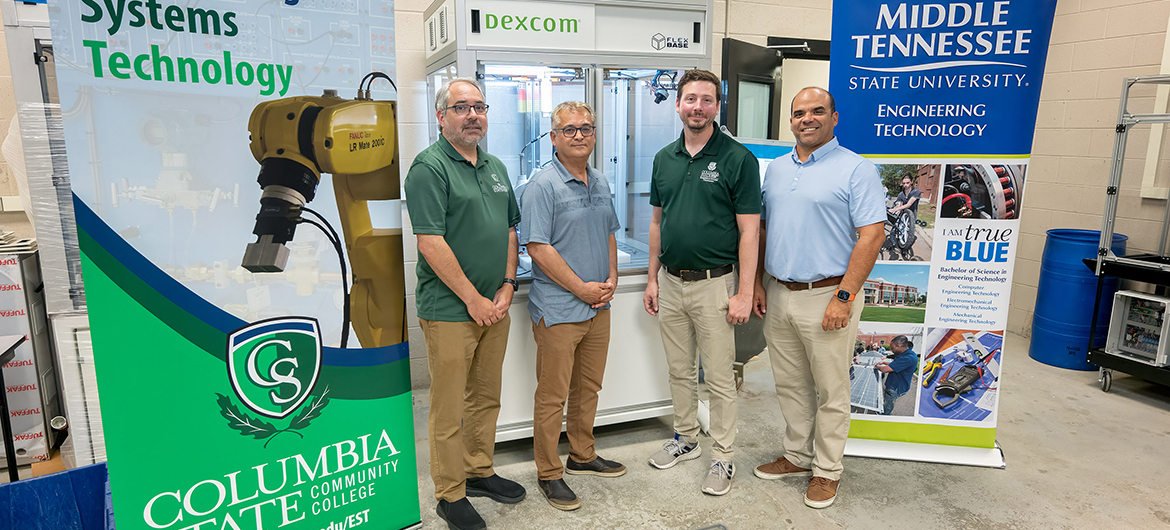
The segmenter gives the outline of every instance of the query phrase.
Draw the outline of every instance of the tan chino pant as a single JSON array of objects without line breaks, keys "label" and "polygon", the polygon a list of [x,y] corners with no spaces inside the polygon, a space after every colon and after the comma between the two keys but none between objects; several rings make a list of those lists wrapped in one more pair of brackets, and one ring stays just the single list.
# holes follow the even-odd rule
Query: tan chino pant
[{"label": "tan chino pant", "polygon": [[431,380],[428,426],[432,479],[435,485],[435,499],[453,502],[465,497],[466,477],[486,477],[494,474],[493,465],[496,426],[500,408],[502,366],[511,318],[506,316],[489,327],[482,327],[473,322],[450,322],[419,319],[426,342]]},{"label": "tan chino pant", "polygon": [[668,273],[662,268],[659,273],[659,324],[668,365],[670,387],[674,411],[674,430],[688,443],[696,442],[700,429],[697,414],[698,407],[697,358],[701,357],[710,400],[710,426],[708,431],[713,439],[712,458],[732,462],[734,455],[733,446],[736,434],[737,409],[733,365],[735,358],[734,325],[727,321],[730,297],[737,293],[737,273],[732,273],[716,278],[697,281],[685,281]]},{"label": "tan chino pant", "polygon": [[843,469],[842,462],[848,432],[850,393],[849,370],[864,298],[858,297],[853,303],[851,317],[846,328],[833,331],[823,331],[822,324],[826,308],[835,295],[837,286],[792,291],[770,276],[766,276],[767,308],[764,333],[770,356],[776,391],[786,428],[783,440],[784,456],[794,465],[813,469],[813,475],[839,481]]},{"label": "tan chino pant", "polygon": [[571,458],[580,463],[592,462],[596,457],[593,428],[598,406],[598,392],[601,390],[610,339],[610,310],[600,310],[592,319],[577,323],[564,323],[546,327],[543,320],[532,325],[537,348],[537,361],[536,366],[537,386],[534,402],[534,455],[539,480],[555,480],[563,477],[563,467],[557,450],[563,413],[565,418]]}]

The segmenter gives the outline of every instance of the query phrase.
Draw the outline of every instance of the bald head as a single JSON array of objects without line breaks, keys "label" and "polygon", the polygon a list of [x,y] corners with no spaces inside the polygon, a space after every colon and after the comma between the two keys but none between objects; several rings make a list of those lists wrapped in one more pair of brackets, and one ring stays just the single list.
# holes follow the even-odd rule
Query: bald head
[{"label": "bald head", "polygon": [[834,135],[833,130],[837,123],[838,118],[833,97],[827,90],[817,87],[810,87],[800,90],[793,99],[791,107],[790,126],[797,143],[797,154],[803,160],[810,154],[833,139]]},{"label": "bald head", "polygon": [[806,92],[811,91],[828,98],[828,108],[830,113],[836,112],[835,107],[835,99],[829,91],[820,87],[814,86],[810,86],[800,90],[794,97],[794,103],[796,98]]}]

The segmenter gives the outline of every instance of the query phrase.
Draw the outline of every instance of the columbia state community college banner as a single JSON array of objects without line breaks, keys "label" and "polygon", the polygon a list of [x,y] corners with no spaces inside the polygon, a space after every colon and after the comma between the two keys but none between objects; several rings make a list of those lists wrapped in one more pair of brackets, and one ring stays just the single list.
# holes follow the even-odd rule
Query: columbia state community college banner
[{"label": "columbia state community college banner", "polygon": [[[865,286],[865,304],[851,372],[853,420],[851,438],[993,449],[1004,353],[1003,348],[1014,259],[1016,253],[1030,152],[1056,0],[935,3],[919,1],[888,3],[865,0],[834,1],[829,85],[841,117],[836,133],[842,145],[875,162],[887,191],[886,242]],[[874,367],[897,335],[908,336],[919,359],[902,374],[885,374]],[[910,389],[902,394],[889,391],[893,378],[910,377]]]},{"label": "columbia state community college banner", "polygon": [[[322,219],[306,217],[276,255],[276,267],[257,272],[240,266],[261,214],[260,153],[252,151],[252,131],[265,131],[270,138],[288,133],[248,122],[254,108],[270,100],[319,95],[330,89],[350,101],[367,72],[396,76],[393,0],[280,1],[260,0],[48,0],[61,111],[76,216],[106,441],[113,505],[119,529],[404,529],[420,523],[408,348],[400,333],[373,335],[355,310],[352,339],[346,348],[341,338],[348,328],[349,276],[338,257],[347,238],[330,233],[323,224],[337,225],[340,188],[325,174],[313,194],[300,190]],[[396,99],[388,83],[372,84],[374,100]],[[375,226],[395,228],[400,220],[375,218]],[[391,136],[384,149],[397,148]]]}]

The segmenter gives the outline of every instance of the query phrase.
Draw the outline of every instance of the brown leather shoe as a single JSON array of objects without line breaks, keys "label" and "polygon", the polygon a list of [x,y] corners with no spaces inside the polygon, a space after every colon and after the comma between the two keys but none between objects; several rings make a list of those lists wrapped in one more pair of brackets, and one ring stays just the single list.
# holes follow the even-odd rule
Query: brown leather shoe
[{"label": "brown leather shoe", "polygon": [[802,468],[790,462],[784,457],[780,457],[775,461],[761,465],[755,468],[754,473],[757,477],[768,480],[772,480],[779,479],[787,475],[800,476],[811,474],[811,470],[806,468]]},{"label": "brown leather shoe", "polygon": [[840,482],[839,480],[834,481],[824,477],[814,476],[810,480],[805,499],[805,504],[810,507],[818,509],[829,507],[834,502]]}]

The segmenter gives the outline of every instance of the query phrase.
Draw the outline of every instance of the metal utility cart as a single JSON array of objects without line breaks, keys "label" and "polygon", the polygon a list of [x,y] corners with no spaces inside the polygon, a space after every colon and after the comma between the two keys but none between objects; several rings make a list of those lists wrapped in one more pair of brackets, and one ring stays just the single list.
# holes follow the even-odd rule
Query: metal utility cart
[{"label": "metal utility cart", "polygon": [[[1139,84],[1170,85],[1170,75],[1127,78],[1123,81],[1115,141],[1097,259],[1084,259],[1085,264],[1097,275],[1097,290],[1091,330],[1095,330],[1105,276],[1112,276],[1156,285],[1156,294],[1165,296],[1170,288],[1170,257],[1167,252],[1167,237],[1170,232],[1170,200],[1167,200],[1157,254],[1146,253],[1117,256],[1110,249],[1117,214],[1119,191],[1128,133],[1136,125],[1170,123],[1170,114],[1130,114],[1127,109],[1130,89]],[[1143,362],[1132,357],[1107,351],[1105,345],[1095,343],[1092,332],[1090,332],[1086,360],[1100,367],[1100,382],[1102,390],[1108,392],[1112,382],[1112,372],[1116,370],[1160,384],[1170,385],[1170,369]]]}]

